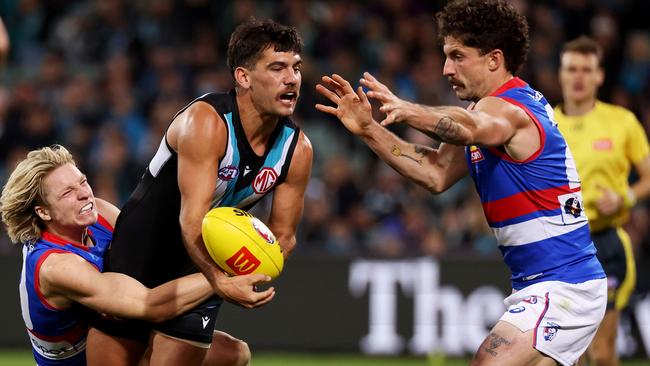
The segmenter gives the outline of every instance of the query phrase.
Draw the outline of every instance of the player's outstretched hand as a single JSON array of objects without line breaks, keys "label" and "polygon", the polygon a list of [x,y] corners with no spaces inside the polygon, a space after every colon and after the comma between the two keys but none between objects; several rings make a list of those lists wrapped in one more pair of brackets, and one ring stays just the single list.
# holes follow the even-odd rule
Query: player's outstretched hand
[{"label": "player's outstretched hand", "polygon": [[357,135],[363,134],[364,130],[374,123],[372,116],[371,106],[366,95],[360,86],[355,93],[355,91],[347,80],[334,73],[331,77],[327,76],[322,76],[322,83],[316,86],[317,91],[335,104],[335,107],[320,104],[316,104],[316,109],[322,112],[328,113],[337,117],[349,131]]},{"label": "player's outstretched hand", "polygon": [[272,287],[260,292],[255,291],[255,285],[262,283],[269,282],[272,278],[263,274],[249,274],[229,277],[225,276],[218,279],[218,288],[217,293],[223,298],[228,301],[250,309],[262,306],[266,304],[272,300],[275,294],[275,289]]},{"label": "player's outstretched hand", "polygon": [[404,101],[393,94],[388,87],[377,80],[374,76],[367,72],[366,71],[360,81],[361,84],[369,89],[367,96],[380,102],[381,104],[380,111],[386,114],[386,118],[380,124],[384,126],[394,123],[407,121],[410,114],[417,105]]}]

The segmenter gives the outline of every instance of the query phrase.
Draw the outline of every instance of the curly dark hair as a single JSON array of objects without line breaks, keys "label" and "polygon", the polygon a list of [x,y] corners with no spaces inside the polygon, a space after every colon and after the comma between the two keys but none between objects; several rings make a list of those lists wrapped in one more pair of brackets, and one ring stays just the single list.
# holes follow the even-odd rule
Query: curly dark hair
[{"label": "curly dark hair", "polygon": [[460,41],[463,45],[479,49],[481,56],[495,49],[500,49],[504,55],[507,70],[515,75],[526,61],[529,45],[529,28],[525,17],[517,12],[512,5],[503,0],[457,0],[449,3],[436,16],[439,40],[444,44],[444,38],[450,36]]},{"label": "curly dark hair", "polygon": [[297,54],[302,53],[303,41],[295,28],[280,24],[270,19],[259,20],[252,17],[238,26],[232,34],[230,38],[227,53],[227,64],[232,73],[238,67],[242,66],[250,69],[258,60],[266,48],[273,47],[276,52],[286,52],[291,51]]}]

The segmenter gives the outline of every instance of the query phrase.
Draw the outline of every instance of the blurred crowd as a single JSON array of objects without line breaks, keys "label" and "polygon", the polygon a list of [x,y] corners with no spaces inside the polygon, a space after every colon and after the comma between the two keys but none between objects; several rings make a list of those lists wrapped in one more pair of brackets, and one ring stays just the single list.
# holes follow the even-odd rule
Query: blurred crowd
[{"label": "blurred crowd", "polygon": [[[446,256],[499,256],[498,248],[486,224],[471,182],[466,180],[438,197],[413,184],[376,159],[367,147],[345,132],[338,123],[313,109],[318,100],[314,87],[321,75],[336,72],[354,82],[368,70],[403,98],[431,105],[463,104],[457,100],[442,73],[443,58],[437,39],[433,15],[446,1],[388,0],[365,1],[143,0],[18,0],[0,2],[0,14],[9,32],[12,47],[7,64],[0,74],[0,181],[4,181],[14,165],[30,149],[58,142],[68,147],[90,179],[96,195],[123,205],[155,150],[169,122],[177,110],[202,93],[228,90],[234,85],[225,63],[225,52],[230,33],[238,23],[250,16],[269,17],[298,28],[305,41],[303,81],[299,106],[294,118],[312,140],[315,152],[314,170],[307,194],[303,221],[300,226],[298,255],[319,255],[392,257],[421,255]],[[604,0],[512,1],[528,17],[531,29],[531,50],[522,77],[543,93],[553,105],[562,100],[556,75],[559,51],[565,41],[586,33],[594,37],[605,49],[606,80],[600,98],[632,109],[650,131],[650,33],[645,24],[650,5],[647,1]],[[647,228],[650,221],[645,204],[636,208],[629,226],[640,260],[650,256]],[[394,129],[409,140],[434,145],[426,136],[398,126]]]}]

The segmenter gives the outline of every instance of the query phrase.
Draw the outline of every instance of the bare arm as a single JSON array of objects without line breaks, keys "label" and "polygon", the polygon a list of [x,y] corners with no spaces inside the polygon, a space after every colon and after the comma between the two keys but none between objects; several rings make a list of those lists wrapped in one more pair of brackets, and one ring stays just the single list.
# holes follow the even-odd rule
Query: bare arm
[{"label": "bare arm", "polygon": [[96,311],[119,317],[140,319],[157,322],[172,318],[198,305],[212,294],[211,287],[203,275],[195,274],[187,276],[168,282],[153,289],[149,289],[133,278],[119,273],[101,273],[87,261],[75,254],[65,253],[49,255],[42,265],[39,274],[41,289],[46,299],[57,306],[66,307],[73,302],[77,302]]},{"label": "bare arm", "polygon": [[504,146],[508,154],[515,159],[524,160],[536,152],[541,145],[540,133],[530,117],[522,109],[495,97],[484,97],[468,110],[454,106],[426,106],[405,101],[397,97],[383,84],[368,73],[364,73],[361,83],[370,89],[368,96],[382,102],[380,110],[388,115],[381,124],[385,126],[397,122],[403,122],[434,138],[451,144],[458,145]]},{"label": "bare arm", "polygon": [[282,248],[285,259],[289,256],[296,244],[296,230],[302,216],[304,205],[304,196],[305,192],[311,172],[313,152],[311,144],[308,138],[302,132],[295,149],[289,170],[285,181],[275,188],[269,222],[269,227],[276,236]]},{"label": "bare arm", "polygon": [[257,274],[229,277],[217,267],[205,248],[201,233],[201,221],[209,209],[214,192],[217,177],[218,163],[220,156],[225,149],[225,126],[216,113],[207,103],[200,102],[193,105],[175,119],[168,133],[169,141],[178,153],[178,181],[181,197],[181,205],[179,218],[184,245],[189,255],[211,284],[214,290],[219,296],[249,308],[260,306],[270,301],[275,293],[272,287],[260,293],[254,291],[254,284],[271,280],[268,276]]},{"label": "bare arm", "polygon": [[121,210],[109,202],[105,200],[99,198],[95,198],[95,202],[98,213],[104,217],[112,227],[115,227],[117,219]]},{"label": "bare arm", "polygon": [[8,33],[4,24],[2,18],[0,18],[0,70],[8,57],[10,46],[10,42]]},{"label": "bare arm", "polygon": [[337,106],[332,107],[319,104],[315,106],[320,111],[334,115],[353,133],[361,137],[378,156],[401,174],[409,178],[432,192],[437,193],[444,191],[468,173],[463,157],[463,147],[443,143],[438,150],[409,143],[403,140],[373,120],[371,113],[371,107],[365,94],[360,88],[355,92],[347,81],[336,74],[331,77],[323,77],[323,83],[328,86],[318,85],[317,90]]}]

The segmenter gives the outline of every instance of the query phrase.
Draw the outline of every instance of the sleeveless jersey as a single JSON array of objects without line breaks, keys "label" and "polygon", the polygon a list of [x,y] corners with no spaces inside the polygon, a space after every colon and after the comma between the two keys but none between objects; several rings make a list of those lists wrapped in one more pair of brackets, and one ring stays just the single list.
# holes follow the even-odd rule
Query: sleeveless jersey
[{"label": "sleeveless jersey", "polygon": [[541,281],[561,281],[571,283],[579,283],[598,278],[606,278],[602,268],[595,256],[595,248],[590,238],[588,222],[583,209],[580,183],[573,158],[553,119],[553,110],[541,93],[535,91],[519,78],[513,78],[490,95],[522,108],[536,125],[539,132],[541,145],[538,151],[525,161],[516,161],[507,155],[503,147],[467,146],[466,153],[470,173],[475,183],[489,225],[496,237],[505,262],[512,272],[512,286],[517,290]]},{"label": "sleeveless jersey", "polygon": [[[636,165],[650,155],[650,147],[643,127],[632,112],[622,107],[596,101],[594,108],[586,114],[578,116],[569,116],[564,114],[560,106],[555,108],[555,118],[561,131],[573,153],[578,171],[581,177],[584,196],[585,209],[593,233],[611,227],[620,226],[628,220],[631,204],[628,197],[629,184],[628,180],[632,163]],[[618,212],[612,215],[602,215],[596,208],[597,202],[602,195],[601,186],[610,188],[627,200]]]},{"label": "sleeveless jersey", "polygon": [[55,253],[73,253],[80,256],[90,263],[101,272],[103,268],[103,259],[112,237],[112,226],[100,215],[98,222],[88,227],[88,233],[94,243],[93,247],[87,247],[77,243],[72,243],[48,232],[43,232],[42,237],[35,242],[23,245],[23,265],[19,287],[22,315],[32,347],[34,357],[38,365],[56,365],[61,366],[86,365],[85,347],[88,329],[87,320],[92,311],[76,303],[67,309],[59,309],[47,302],[41,292],[39,284],[39,272],[42,264],[49,255]]},{"label": "sleeveless jersey", "polygon": [[[177,177],[177,153],[167,144],[166,134],[137,187],[122,210],[117,222],[113,241],[108,257],[107,270],[124,273],[135,278],[148,287],[154,287],[168,281],[198,271],[183,245],[179,220],[181,198]],[[228,136],[225,153],[219,164],[217,182],[204,182],[214,186],[214,194],[211,207],[228,206],[248,209],[285,180],[300,133],[299,128],[288,118],[281,118],[271,135],[263,156],[257,156],[248,142],[241,124],[234,90],[223,94],[211,93],[201,96],[179,111],[174,118],[194,103],[201,101],[210,104],[225,123]]]}]

